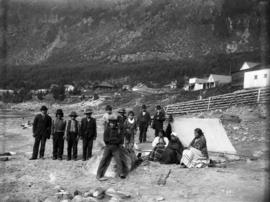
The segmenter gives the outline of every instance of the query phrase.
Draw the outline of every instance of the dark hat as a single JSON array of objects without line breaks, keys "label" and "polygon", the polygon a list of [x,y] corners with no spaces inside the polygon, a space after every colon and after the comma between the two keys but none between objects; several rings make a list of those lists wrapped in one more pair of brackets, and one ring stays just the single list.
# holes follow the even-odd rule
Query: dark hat
[{"label": "dark hat", "polygon": [[125,108],[120,108],[122,109],[118,110],[118,113],[126,113],[126,112]]},{"label": "dark hat", "polygon": [[159,105],[157,105],[156,108],[157,110],[161,110],[161,106]]},{"label": "dark hat", "polygon": [[57,109],[56,111],[56,115],[61,114],[59,115],[63,115],[63,113],[62,109]]},{"label": "dark hat", "polygon": [[105,108],[105,111],[112,110],[112,107],[109,105],[108,104]]},{"label": "dark hat", "polygon": [[94,111],[90,108],[86,108],[88,109],[85,109],[84,114],[92,114],[93,112]]},{"label": "dark hat", "polygon": [[74,111],[73,111],[68,115],[71,117],[77,117],[78,116],[76,112]]},{"label": "dark hat", "polygon": [[47,111],[48,109],[44,104],[40,109],[40,111]]},{"label": "dark hat", "polygon": [[142,109],[146,109],[147,108],[145,104],[143,104],[142,107]]},{"label": "dark hat", "polygon": [[132,114],[134,116],[135,115],[133,111],[129,111],[128,114],[128,115]]}]

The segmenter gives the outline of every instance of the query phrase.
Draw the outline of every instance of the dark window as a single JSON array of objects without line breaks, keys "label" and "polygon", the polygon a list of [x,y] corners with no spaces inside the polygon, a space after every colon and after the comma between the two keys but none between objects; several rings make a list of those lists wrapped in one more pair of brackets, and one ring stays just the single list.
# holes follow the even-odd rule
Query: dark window
[{"label": "dark window", "polygon": [[255,80],[259,78],[258,77],[257,75],[254,75],[254,78]]},{"label": "dark window", "polygon": [[264,74],[264,78],[267,78],[267,74]]}]

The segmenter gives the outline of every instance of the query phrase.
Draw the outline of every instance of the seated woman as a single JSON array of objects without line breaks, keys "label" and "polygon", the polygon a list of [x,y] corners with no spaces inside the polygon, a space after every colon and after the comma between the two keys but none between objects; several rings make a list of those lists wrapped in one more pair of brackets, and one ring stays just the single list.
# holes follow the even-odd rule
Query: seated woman
[{"label": "seated woman", "polygon": [[196,128],[194,131],[195,136],[194,138],[187,149],[184,150],[182,156],[180,163],[182,167],[186,167],[190,168],[197,167],[202,167],[208,163],[208,154],[206,140],[204,135],[201,129],[200,128]]},{"label": "seated woman", "polygon": [[168,138],[166,137],[164,137],[164,133],[166,133],[162,130],[158,132],[159,136],[155,137],[155,138],[152,143],[153,150],[151,152],[149,156],[149,160],[154,161],[159,161],[161,157],[162,154],[167,146],[168,146],[169,142]]},{"label": "seated woman", "polygon": [[179,164],[181,159],[183,150],[183,146],[181,142],[174,132],[170,134],[171,138],[171,139],[167,147],[161,156],[160,163],[167,164]]}]

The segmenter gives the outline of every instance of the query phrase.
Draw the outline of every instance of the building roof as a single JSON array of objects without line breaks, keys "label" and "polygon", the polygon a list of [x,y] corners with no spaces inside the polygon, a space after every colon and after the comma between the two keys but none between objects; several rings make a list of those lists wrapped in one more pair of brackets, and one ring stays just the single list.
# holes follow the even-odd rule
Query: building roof
[{"label": "building roof", "polygon": [[244,62],[241,68],[240,67],[240,71],[245,70],[251,69],[260,65],[260,63],[250,62]]},{"label": "building roof", "polygon": [[189,80],[189,84],[196,83],[207,83],[208,81],[208,79],[206,78],[199,78],[193,77],[195,78],[190,78]]},{"label": "building roof", "polygon": [[111,84],[105,81],[102,82],[96,86],[99,87],[112,88],[113,88],[115,87]]},{"label": "building roof", "polygon": [[212,82],[210,81],[212,77],[213,82],[214,81],[215,83],[215,81],[222,82],[230,82],[231,80],[231,76],[229,75],[224,75],[210,74],[209,79],[208,77],[208,82]]}]

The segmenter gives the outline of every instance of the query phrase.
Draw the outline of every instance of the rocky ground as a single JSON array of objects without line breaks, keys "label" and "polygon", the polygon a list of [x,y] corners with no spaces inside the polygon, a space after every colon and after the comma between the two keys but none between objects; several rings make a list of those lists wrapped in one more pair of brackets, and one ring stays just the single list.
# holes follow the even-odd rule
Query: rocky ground
[{"label": "rocky ground", "polygon": [[[11,151],[16,152],[16,155],[10,157],[8,161],[0,162],[1,167],[0,186],[0,201],[57,201],[57,193],[60,185],[60,187],[72,194],[77,190],[83,193],[95,188],[101,187],[105,189],[110,188],[128,193],[131,195],[130,199],[125,199],[122,201],[169,201],[169,202],[180,201],[263,201],[264,197],[264,193],[269,183],[268,166],[268,155],[269,131],[267,124],[269,123],[265,106],[259,106],[253,107],[246,106],[242,107],[233,107],[225,111],[217,111],[195,114],[185,115],[188,117],[216,117],[221,119],[229,137],[241,157],[239,161],[226,162],[224,167],[193,169],[185,169],[181,168],[177,165],[162,165],[152,162],[149,163],[145,162],[131,172],[127,178],[123,180],[117,178],[102,182],[97,181],[94,176],[85,171],[86,162],[81,161],[81,155],[78,161],[55,161],[51,159],[52,147],[52,140],[48,140],[45,155],[45,160],[29,161],[32,150],[33,141],[31,129],[21,129],[20,125],[23,119],[16,117],[7,117],[1,120],[1,131],[6,131],[5,136],[0,136],[2,144],[0,146],[1,151]],[[166,174],[170,168],[171,172],[167,180],[165,185],[161,186],[157,183],[160,176]],[[98,119],[98,138],[97,142],[102,140],[101,125],[99,120],[100,114],[95,114]],[[148,134],[149,140],[153,140],[153,132],[151,129]],[[108,197],[99,201],[116,201],[119,199],[111,199]],[[32,114],[25,116],[24,121],[32,119]],[[89,197],[83,201],[93,201],[98,200]],[[79,154],[81,154],[81,141],[79,144]],[[96,153],[98,147],[94,146]],[[64,152],[66,156],[66,146]]]}]

